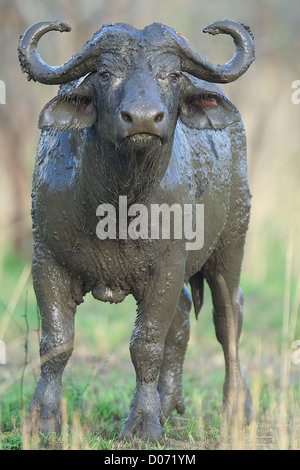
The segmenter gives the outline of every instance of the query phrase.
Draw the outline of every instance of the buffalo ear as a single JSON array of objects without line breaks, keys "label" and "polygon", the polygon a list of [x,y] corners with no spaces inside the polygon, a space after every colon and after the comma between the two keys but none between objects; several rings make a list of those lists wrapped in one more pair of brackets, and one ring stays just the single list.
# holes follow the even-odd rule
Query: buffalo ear
[{"label": "buffalo ear", "polygon": [[180,109],[180,117],[182,122],[189,127],[200,129],[222,129],[235,122],[239,121],[241,118],[238,110],[228,99],[222,92],[220,88],[213,84],[209,84],[201,80],[197,80],[197,86],[195,86],[195,78],[193,81],[189,78],[189,83],[184,94]]},{"label": "buffalo ear", "polygon": [[90,78],[80,79],[75,87],[73,87],[66,92],[62,91],[46,105],[40,113],[38,126],[39,128],[50,127],[60,130],[82,129],[90,127],[94,124],[97,118],[96,109],[91,98],[92,92],[91,94]]},{"label": "buffalo ear", "polygon": [[66,99],[60,96],[57,96],[46,105],[40,114],[39,119],[38,127],[41,128],[49,126],[59,130],[82,129],[92,126],[96,120],[97,114],[93,104],[89,98],[79,98],[75,97]]}]

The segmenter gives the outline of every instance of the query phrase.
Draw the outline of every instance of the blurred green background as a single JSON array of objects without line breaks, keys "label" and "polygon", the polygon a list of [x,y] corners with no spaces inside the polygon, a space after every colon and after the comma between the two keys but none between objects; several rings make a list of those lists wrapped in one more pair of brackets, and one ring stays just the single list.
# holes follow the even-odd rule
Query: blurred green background
[{"label": "blurred green background", "polygon": [[[292,82],[300,79],[300,4],[299,0],[209,0],[150,0],[74,0],[70,1],[0,0],[0,79],[6,83],[6,104],[0,104],[0,336],[6,343],[6,365],[0,365],[0,392],[8,394],[11,385],[19,382],[24,361],[24,346],[26,339],[26,325],[24,314],[28,312],[29,326],[29,360],[37,360],[38,342],[36,306],[31,284],[30,265],[32,245],[30,209],[31,179],[39,133],[37,126],[38,115],[45,103],[55,95],[58,87],[29,82],[19,68],[17,53],[18,37],[32,24],[40,20],[59,19],[70,23],[72,30],[69,34],[48,33],[40,42],[40,53],[47,63],[58,65],[80,50],[84,44],[103,23],[127,22],[140,29],[154,21],[163,23],[181,32],[200,53],[217,63],[222,63],[231,58],[234,50],[231,38],[222,36],[213,37],[202,33],[202,29],[213,21],[226,18],[236,20],[250,26],[254,34],[257,59],[246,74],[236,82],[222,87],[242,113],[248,138],[248,168],[253,204],[251,221],[247,239],[242,278],[242,286],[246,298],[244,311],[245,315],[241,355],[248,369],[260,343],[262,348],[262,367],[267,375],[273,373],[280,378],[282,339],[283,335],[288,341],[288,351],[292,353],[292,342],[300,338],[300,331],[297,316],[300,294],[299,273],[300,264],[299,215],[300,187],[300,106],[292,103]],[[129,338],[135,315],[133,299],[127,299],[124,304],[113,306],[98,303],[87,296],[87,301],[78,309],[76,343],[72,367],[76,370],[77,363],[81,379],[87,373],[90,364],[96,375],[119,370],[121,376],[133,386],[134,378],[128,352]],[[192,318],[191,338],[186,367],[187,375],[194,370],[193,384],[202,379],[214,381],[214,370],[223,371],[222,353],[215,340],[211,317],[210,295],[206,288],[204,309],[196,323]],[[31,391],[38,372],[38,362],[27,368],[26,382]],[[299,382],[300,365],[291,364],[291,383]],[[219,389],[223,381],[218,379]]]}]

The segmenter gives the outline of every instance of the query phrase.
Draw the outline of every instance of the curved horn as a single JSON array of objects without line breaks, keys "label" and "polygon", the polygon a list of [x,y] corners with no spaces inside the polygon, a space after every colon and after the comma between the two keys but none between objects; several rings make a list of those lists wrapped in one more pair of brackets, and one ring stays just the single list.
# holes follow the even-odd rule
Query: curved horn
[{"label": "curved horn", "polygon": [[89,41],[79,53],[75,55],[64,64],[56,67],[51,66],[45,63],[40,57],[37,46],[38,42],[43,35],[49,31],[58,31],[62,32],[66,31],[68,32],[72,29],[68,23],[56,21],[43,21],[32,25],[20,38],[18,52],[19,50],[19,59],[22,70],[28,74],[28,80],[32,79],[46,84],[62,84],[78,78],[97,69],[97,58],[99,54],[99,45],[96,40]]},{"label": "curved horn", "polygon": [[255,58],[255,52],[253,38],[250,28],[234,21],[226,20],[222,21],[218,21],[206,27],[203,31],[215,35],[220,33],[232,35],[236,48],[233,58],[228,62],[222,65],[215,65],[203,57],[190,46],[190,45],[180,34],[176,33],[176,41],[180,48],[182,59],[182,70],[206,81],[220,83],[228,83],[234,81],[246,71]]}]

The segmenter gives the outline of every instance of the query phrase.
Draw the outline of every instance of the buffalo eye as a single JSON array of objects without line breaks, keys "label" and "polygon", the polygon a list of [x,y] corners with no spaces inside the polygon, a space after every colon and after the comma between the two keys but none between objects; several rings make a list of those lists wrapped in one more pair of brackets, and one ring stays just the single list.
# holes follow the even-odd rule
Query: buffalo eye
[{"label": "buffalo eye", "polygon": [[110,72],[106,71],[104,71],[100,73],[100,75],[101,79],[105,81],[109,79],[111,76]]},{"label": "buffalo eye", "polygon": [[170,77],[171,81],[175,83],[179,77],[179,73],[173,73],[169,75],[171,76]]}]

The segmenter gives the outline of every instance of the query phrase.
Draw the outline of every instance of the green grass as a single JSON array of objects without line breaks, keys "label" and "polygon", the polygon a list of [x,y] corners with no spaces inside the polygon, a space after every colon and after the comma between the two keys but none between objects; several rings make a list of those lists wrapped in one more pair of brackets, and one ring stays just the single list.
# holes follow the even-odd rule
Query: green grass
[{"label": "green grass", "polygon": [[[26,258],[21,259],[8,250],[3,258],[1,278],[3,287],[0,298],[1,310],[0,322],[8,315],[7,308],[13,308],[12,317],[8,321],[4,337],[7,349],[7,363],[0,366],[1,416],[0,449],[11,450],[23,448],[92,449],[215,449],[232,448],[265,449],[300,448],[300,415],[299,411],[300,381],[300,365],[291,364],[291,340],[300,338],[299,321],[284,344],[285,335],[282,326],[286,320],[283,312],[288,308],[288,325],[293,326],[297,308],[297,295],[296,276],[292,274],[289,282],[286,272],[286,250],[282,247],[270,246],[268,251],[269,263],[263,286],[252,276],[243,275],[242,286],[246,300],[244,307],[244,325],[240,348],[241,362],[251,390],[256,416],[254,424],[240,433],[227,429],[219,413],[224,375],[224,363],[221,348],[215,337],[211,311],[211,302],[208,287],[205,291],[205,304],[197,322],[191,314],[191,335],[185,363],[183,383],[186,411],[183,417],[175,414],[165,423],[163,442],[156,445],[135,440],[125,443],[118,442],[118,434],[127,415],[135,383],[135,377],[129,354],[129,340],[135,317],[135,303],[130,297],[121,305],[112,305],[96,302],[89,294],[76,315],[76,328],[75,349],[63,377],[64,431],[63,436],[55,436],[48,440],[26,442],[22,441],[19,431],[20,422],[28,405],[39,374],[38,355],[39,333],[38,314]],[[25,344],[28,335],[28,361],[24,374]],[[287,374],[289,379],[288,384],[285,388],[283,378]],[[30,331],[26,331],[25,311]]]}]

